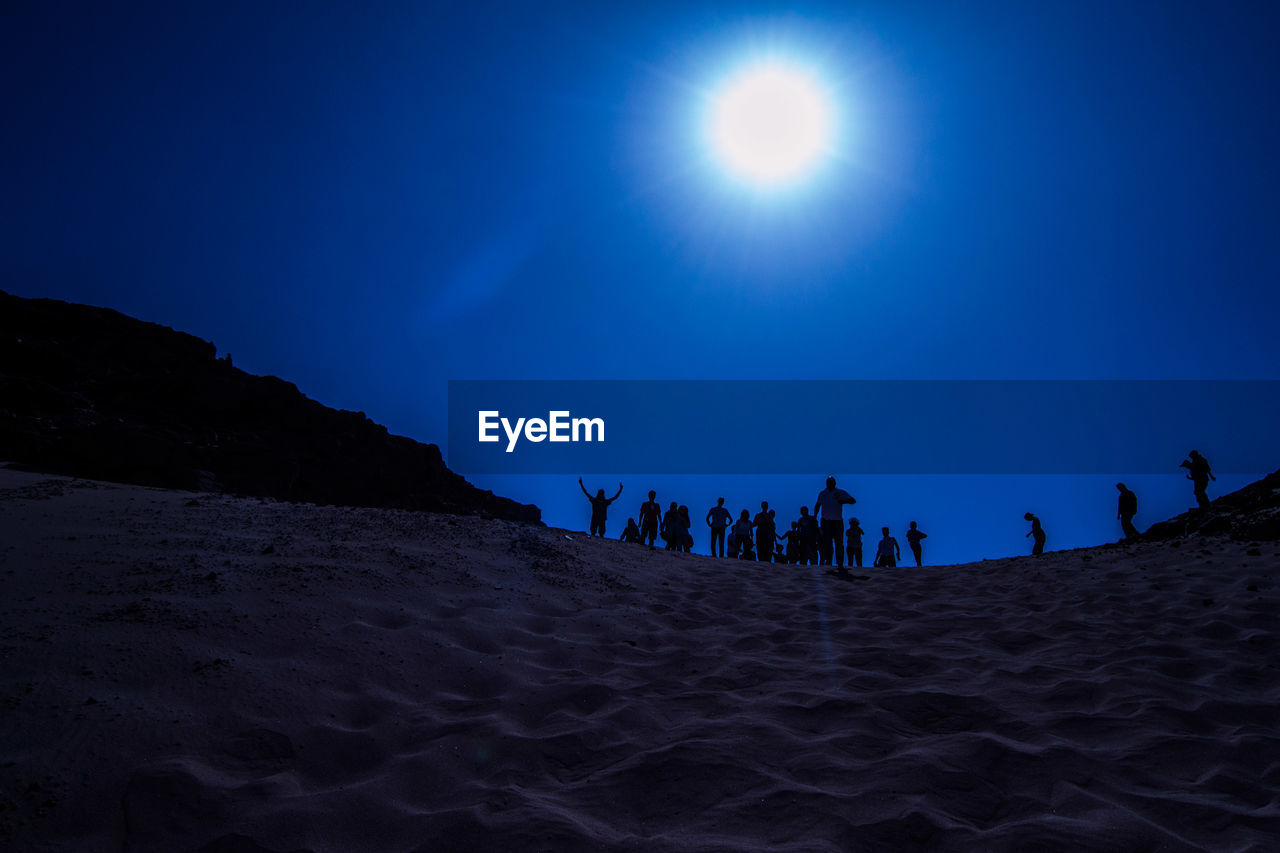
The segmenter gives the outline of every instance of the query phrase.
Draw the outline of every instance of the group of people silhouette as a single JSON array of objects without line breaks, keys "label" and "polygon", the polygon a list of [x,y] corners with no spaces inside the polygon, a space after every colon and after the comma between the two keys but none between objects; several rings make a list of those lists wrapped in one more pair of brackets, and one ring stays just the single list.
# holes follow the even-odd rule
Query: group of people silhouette
[{"label": "group of people silhouette", "polygon": [[[764,500],[753,519],[748,509],[742,509],[736,522],[721,496],[703,519],[710,530],[710,552],[713,556],[792,564],[833,565],[843,570],[847,555],[849,566],[863,566],[863,531],[858,518],[851,518],[845,528],[842,507],[856,503],[855,497],[837,487],[835,477],[828,477],[812,508],[801,505],[799,518],[791,523],[789,530],[779,535],[775,510]],[[630,517],[619,540],[655,548],[660,537],[668,551],[689,552],[694,544],[689,508],[672,500],[664,513],[653,489],[639,510],[639,521]],[[604,537],[608,506],[622,494],[622,483],[612,499],[600,488],[593,497],[579,477],[579,486],[592,505],[591,535]],[[876,566],[897,566],[901,549],[887,526],[881,528],[883,536],[873,561]],[[923,565],[922,540],[927,536],[913,520],[905,535],[917,566]]]},{"label": "group of people silhouette", "polygon": [[[707,513],[704,521],[710,529],[710,552],[712,556],[801,565],[833,565],[843,571],[846,557],[850,567],[863,565],[863,534],[859,519],[854,516],[845,528],[842,507],[856,503],[856,499],[838,486],[834,477],[828,477],[812,508],[801,505],[799,518],[791,522],[790,530],[778,535],[775,510],[765,500],[753,518],[748,509],[742,509],[736,522],[721,496]],[[668,551],[691,552],[694,542],[689,508],[672,500],[664,513],[652,489],[639,511],[639,522],[631,517],[619,540],[655,548],[659,537]],[[1208,482],[1215,480],[1207,460],[1194,449],[1180,467],[1187,468],[1199,509],[1209,507]],[[611,499],[600,488],[593,497],[579,477],[578,483],[592,506],[590,530],[592,536],[605,536],[608,507],[622,495],[623,484]],[[1132,522],[1138,511],[1138,496],[1123,483],[1116,483],[1119,495],[1117,516],[1125,539],[1136,539],[1140,534]],[[873,567],[896,567],[902,556],[898,542],[885,525],[874,558]],[[1023,518],[1032,525],[1025,537],[1033,540],[1031,555],[1042,555],[1047,537],[1039,517],[1028,511]],[[913,520],[904,534],[917,568],[923,565],[922,541],[928,537]]]}]

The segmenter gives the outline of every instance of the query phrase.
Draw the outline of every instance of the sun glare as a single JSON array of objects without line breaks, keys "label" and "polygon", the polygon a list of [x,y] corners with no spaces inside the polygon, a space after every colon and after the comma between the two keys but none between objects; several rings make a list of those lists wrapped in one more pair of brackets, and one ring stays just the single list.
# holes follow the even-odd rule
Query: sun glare
[{"label": "sun glare", "polygon": [[832,112],[826,96],[818,82],[804,71],[777,63],[754,66],[730,79],[712,98],[708,127],[711,145],[717,159],[737,178],[760,185],[778,185],[795,180],[807,173],[830,151],[832,132]]}]

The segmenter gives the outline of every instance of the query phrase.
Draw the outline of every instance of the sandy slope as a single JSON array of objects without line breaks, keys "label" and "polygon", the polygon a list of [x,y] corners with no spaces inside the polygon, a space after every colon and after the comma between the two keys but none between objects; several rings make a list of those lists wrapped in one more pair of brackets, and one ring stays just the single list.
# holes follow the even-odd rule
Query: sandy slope
[{"label": "sandy slope", "polygon": [[1280,833],[1280,711],[1278,546],[1209,540],[1106,548],[951,567],[864,571],[868,577],[843,582],[812,568],[765,566],[662,553],[520,524],[393,511],[304,506],[96,483],[0,470],[0,806],[0,844],[19,850],[425,850],[1273,850]]}]

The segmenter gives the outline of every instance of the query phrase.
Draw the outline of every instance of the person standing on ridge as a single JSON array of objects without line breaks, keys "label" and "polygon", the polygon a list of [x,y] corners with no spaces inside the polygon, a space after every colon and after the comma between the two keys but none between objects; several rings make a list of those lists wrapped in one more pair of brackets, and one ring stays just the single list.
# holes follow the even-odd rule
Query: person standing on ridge
[{"label": "person standing on ridge", "polygon": [[756,539],[756,552],[758,561],[771,562],[775,542],[776,530],[774,516],[770,513],[767,501],[761,501],[761,512],[756,515],[753,521]]},{"label": "person standing on ridge", "polygon": [[640,512],[640,523],[642,543],[647,540],[649,550],[654,550],[659,531],[661,512],[661,507],[656,501],[656,491],[650,490],[648,494],[648,500],[641,505]]},{"label": "person standing on ridge", "polygon": [[706,517],[706,523],[711,529],[711,555],[723,558],[725,554],[725,532],[732,519],[731,513],[724,506],[725,499],[721,496],[717,501],[717,505],[709,510]]},{"label": "person standing on ridge", "polygon": [[690,553],[693,545],[693,539],[691,531],[692,526],[688,507],[685,505],[680,505],[678,509],[678,517],[680,526],[677,550],[684,553]]},{"label": "person standing on ridge", "polygon": [[594,498],[586,489],[580,476],[578,480],[581,489],[592,505],[590,535],[601,537],[605,536],[605,530],[608,506],[620,496],[623,490],[623,485],[619,482],[619,489],[613,498],[606,498],[604,490],[600,488]]},{"label": "person standing on ridge", "polygon": [[927,538],[927,534],[917,529],[917,522],[911,520],[906,536],[911,551],[914,557],[917,567],[922,567],[922,551],[921,540]]},{"label": "person standing on ridge", "polygon": [[817,548],[819,529],[817,519],[809,514],[808,506],[801,506],[800,511],[800,517],[797,522],[800,535],[800,558],[799,563],[803,565],[811,565],[816,564],[818,559]]},{"label": "person standing on ridge", "polygon": [[882,527],[882,539],[879,543],[874,563],[875,567],[896,567],[897,562],[900,558],[900,548],[896,539],[890,535],[890,528]]},{"label": "person standing on ridge", "polygon": [[1189,455],[1189,459],[1182,462],[1180,466],[1188,469],[1187,479],[1192,480],[1194,487],[1194,494],[1197,500],[1198,508],[1206,508],[1210,506],[1210,500],[1207,495],[1207,486],[1211,480],[1216,481],[1208,462],[1197,450],[1192,450]]},{"label": "person standing on ridge", "polygon": [[779,537],[785,543],[785,562],[789,564],[799,564],[801,561],[800,557],[801,551],[801,536],[798,522],[792,522],[790,530]]},{"label": "person standing on ridge", "polygon": [[1024,519],[1031,522],[1032,526],[1031,531],[1023,538],[1034,537],[1033,543],[1032,555],[1040,555],[1043,553],[1046,536],[1041,524],[1040,519],[1030,512],[1024,513]]},{"label": "person standing on ridge", "polygon": [[662,518],[660,529],[660,534],[666,543],[666,550],[676,550],[679,542],[681,524],[677,502],[672,501],[667,511]]},{"label": "person standing on ridge", "polygon": [[847,555],[849,567],[857,566],[861,568],[863,564],[863,548],[862,537],[864,533],[858,518],[854,517],[850,520],[846,535]]},{"label": "person standing on ridge", "polygon": [[751,549],[752,525],[749,510],[744,508],[741,512],[739,520],[733,525],[732,532],[733,544],[732,549],[741,558],[745,558]]},{"label": "person standing on ridge", "polygon": [[1117,518],[1120,520],[1125,539],[1130,540],[1137,539],[1140,534],[1132,522],[1138,508],[1137,494],[1128,489],[1124,483],[1117,483],[1116,486],[1120,493],[1118,504],[1118,513]]},{"label": "person standing on ridge", "polygon": [[845,491],[837,488],[835,477],[827,477],[826,488],[818,495],[814,507],[814,514],[820,518],[819,543],[822,565],[832,565],[833,557],[837,566],[843,567],[843,550],[840,546],[843,532],[843,522],[842,509],[843,505],[856,503],[855,499]]}]

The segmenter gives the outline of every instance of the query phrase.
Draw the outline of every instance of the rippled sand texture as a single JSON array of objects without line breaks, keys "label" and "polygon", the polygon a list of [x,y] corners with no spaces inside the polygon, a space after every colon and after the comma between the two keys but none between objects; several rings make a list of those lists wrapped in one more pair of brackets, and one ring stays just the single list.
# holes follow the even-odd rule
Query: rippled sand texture
[{"label": "rippled sand texture", "polygon": [[19,850],[231,851],[964,850],[1275,850],[1280,833],[1280,601],[1274,581],[1278,545],[1205,540],[1070,552],[931,569],[865,570],[845,581],[819,571],[668,554],[518,524],[391,511],[302,506],[75,481],[3,470],[0,474],[0,806],[0,845]]}]

